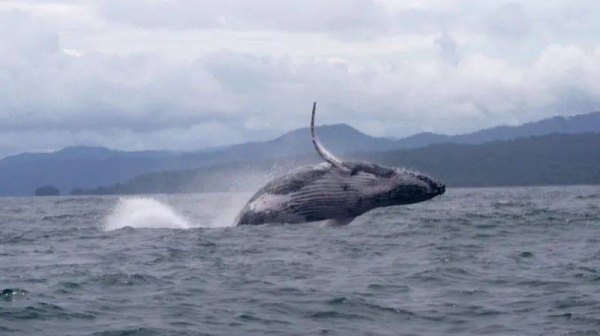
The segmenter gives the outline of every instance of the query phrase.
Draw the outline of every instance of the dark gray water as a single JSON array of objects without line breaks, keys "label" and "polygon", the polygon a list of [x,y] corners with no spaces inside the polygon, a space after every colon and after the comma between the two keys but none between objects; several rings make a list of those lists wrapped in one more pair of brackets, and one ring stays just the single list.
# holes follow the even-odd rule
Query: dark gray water
[{"label": "dark gray water", "polygon": [[230,335],[267,334],[460,335],[471,334],[510,335],[597,335],[600,330],[600,187],[556,187],[550,188],[450,189],[444,196],[422,204],[384,209],[366,214],[347,227],[331,228],[313,224],[226,228],[247,196],[234,194],[155,196],[151,199],[110,197],[0,198],[0,335]]}]

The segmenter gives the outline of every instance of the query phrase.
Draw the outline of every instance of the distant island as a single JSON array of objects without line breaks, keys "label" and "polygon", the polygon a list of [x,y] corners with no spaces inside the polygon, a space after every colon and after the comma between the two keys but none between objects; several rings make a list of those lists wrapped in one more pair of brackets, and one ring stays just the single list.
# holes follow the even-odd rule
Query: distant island
[{"label": "distant island", "polygon": [[[590,154],[573,157],[569,151],[579,152],[587,143],[595,141],[593,134],[600,134],[600,111],[568,117],[555,117],[517,126],[500,126],[462,135],[423,133],[400,139],[372,137],[346,124],[325,125],[318,127],[319,138],[326,147],[344,159],[373,161],[386,165],[418,169],[447,181],[449,186],[535,185],[599,183],[598,178],[589,175],[598,171],[599,159],[594,156],[594,148],[589,148]],[[253,142],[186,152],[160,150],[134,151],[129,152],[98,147],[70,147],[54,152],[24,153],[0,159],[0,196],[26,196],[41,185],[51,185],[60,190],[70,190],[72,194],[104,194],[127,193],[251,190],[262,181],[300,165],[318,162],[307,128],[300,128],[269,141]],[[522,147],[535,142],[536,148]]]},{"label": "distant island", "polygon": [[35,191],[35,196],[59,196],[60,194],[60,190],[53,186],[43,186],[38,188]]}]

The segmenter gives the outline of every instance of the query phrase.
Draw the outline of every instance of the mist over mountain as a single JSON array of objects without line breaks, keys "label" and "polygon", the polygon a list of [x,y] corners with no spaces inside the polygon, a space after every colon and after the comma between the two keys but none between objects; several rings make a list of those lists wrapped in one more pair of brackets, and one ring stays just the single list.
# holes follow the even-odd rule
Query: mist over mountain
[{"label": "mist over mountain", "polygon": [[[193,170],[197,168],[236,162],[250,161],[255,162],[314,154],[309,128],[301,128],[287,133],[273,140],[261,142],[254,142],[219,148],[201,150],[192,152],[160,151],[121,151],[98,147],[70,147],[51,153],[25,153],[4,158],[0,162],[0,196],[19,196],[32,195],[36,188],[45,185],[53,185],[66,192],[76,188],[86,189],[126,182],[140,175],[156,172],[176,170]],[[317,131],[320,140],[327,148],[343,157],[349,152],[379,152],[400,149],[408,149],[443,143],[479,144],[487,142],[554,133],[600,133],[600,112],[569,117],[557,117],[518,126],[500,126],[468,134],[451,136],[428,133],[422,133],[398,140],[374,137],[365,134],[348,125],[340,124],[321,126]]]}]

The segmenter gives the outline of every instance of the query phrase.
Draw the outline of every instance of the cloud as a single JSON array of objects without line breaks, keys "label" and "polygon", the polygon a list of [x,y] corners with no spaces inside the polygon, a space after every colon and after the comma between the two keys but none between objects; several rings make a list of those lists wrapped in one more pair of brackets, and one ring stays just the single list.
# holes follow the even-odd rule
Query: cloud
[{"label": "cloud", "polygon": [[374,39],[400,33],[432,33],[464,27],[464,15],[455,9],[466,6],[465,0],[448,0],[444,1],[430,0],[413,1],[409,0],[329,0],[325,1],[313,0],[290,0],[284,1],[262,0],[224,0],[220,1],[202,0],[170,0],[166,1],[126,0],[102,0],[98,8],[99,13],[107,20],[124,24],[134,27],[151,28],[164,28],[176,30],[221,29],[239,31],[273,31],[297,33],[322,33],[344,40]]},{"label": "cloud", "polygon": [[3,51],[1,57],[5,62],[9,61],[18,62],[38,62],[58,50],[59,42],[58,32],[48,23],[38,21],[27,12],[16,10],[11,10],[7,11],[0,11],[0,39]]},{"label": "cloud", "polygon": [[457,51],[457,43],[447,32],[443,32],[440,37],[435,40],[435,44],[440,47],[440,54],[443,60],[452,65],[457,65],[459,61],[459,57]]},{"label": "cloud", "polygon": [[527,36],[531,31],[530,21],[522,5],[515,2],[511,2],[500,6],[487,16],[485,24],[487,31],[493,35],[504,38],[520,40]]},{"label": "cloud", "polygon": [[[597,44],[533,39],[545,22],[562,19],[513,4],[494,3],[458,19],[468,2],[454,1],[452,7],[446,1],[408,2],[353,1],[294,2],[288,7],[272,1],[247,2],[228,0],[224,5],[219,2],[157,1],[126,0],[101,2],[97,18],[85,11],[91,28],[78,21],[68,21],[69,2],[60,7],[60,20],[34,10],[0,10],[0,129],[0,155],[26,150],[53,149],[74,144],[103,145],[123,149],[192,149],[265,138],[281,132],[305,126],[312,102],[319,101],[319,124],[345,122],[373,135],[401,137],[422,131],[461,133],[501,124],[525,122],[560,114],[583,113],[600,109],[600,52]],[[563,21],[575,31],[584,31],[569,18]],[[520,42],[524,38],[537,41],[540,47]],[[511,58],[522,53],[528,56],[514,63]],[[485,49],[501,40],[501,48]],[[492,15],[488,25],[480,24],[488,15]],[[38,6],[33,0],[27,6]]]},{"label": "cloud", "polygon": [[274,1],[264,0],[247,1],[243,0],[203,1],[182,0],[160,1],[128,0],[104,0],[99,7],[102,15],[108,19],[140,27],[166,27],[174,29],[209,28],[222,28],[238,30],[278,30],[298,32],[313,32],[317,31],[336,32],[348,31],[357,32],[382,29],[381,22],[385,18],[381,7],[375,2],[371,0],[331,0],[327,1],[307,0]]},{"label": "cloud", "polygon": [[127,149],[153,148],[192,149],[260,138],[266,129],[283,131],[305,126],[311,102],[317,100],[320,104],[320,123],[347,123],[375,135],[403,136],[425,130],[454,133],[465,132],[508,122],[514,123],[538,119],[551,115],[587,112],[600,106],[600,52],[587,53],[576,46],[552,45],[543,50],[531,65],[515,66],[501,59],[480,54],[469,54],[459,59],[456,54],[457,42],[446,32],[433,42],[440,48],[442,58],[400,58],[390,55],[365,64],[341,58],[318,57],[295,59],[284,56],[265,56],[226,50],[210,53],[192,62],[173,62],[155,54],[108,55],[100,53],[66,54],[55,43],[49,44],[38,36],[57,36],[45,24],[32,24],[28,15],[20,15],[17,24],[31,30],[22,32],[19,43],[11,43],[7,57],[3,58],[0,79],[0,129],[5,141],[27,134],[31,139],[23,144],[32,148],[80,143],[109,145]]},{"label": "cloud", "polygon": [[250,94],[264,92],[272,82],[284,82],[290,75],[290,59],[277,59],[268,56],[260,57],[256,57],[248,54],[223,50],[221,51],[209,54],[204,60],[204,64],[208,72],[223,86],[238,94]]}]

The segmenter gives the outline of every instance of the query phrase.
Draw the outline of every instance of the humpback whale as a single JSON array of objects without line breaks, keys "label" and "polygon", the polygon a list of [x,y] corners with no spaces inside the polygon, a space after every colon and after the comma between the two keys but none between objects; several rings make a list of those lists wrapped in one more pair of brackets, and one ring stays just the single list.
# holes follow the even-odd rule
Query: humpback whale
[{"label": "humpback whale", "polygon": [[310,128],[313,145],[325,162],[314,166],[299,168],[271,181],[252,196],[236,218],[234,225],[255,225],[269,223],[302,223],[327,220],[328,225],[347,225],[355,218],[375,208],[416,203],[428,200],[445,192],[445,185],[423,174],[400,168],[389,168],[366,162],[345,162],[336,157],[319,142],[315,130],[315,121],[316,101],[313,105]]}]

